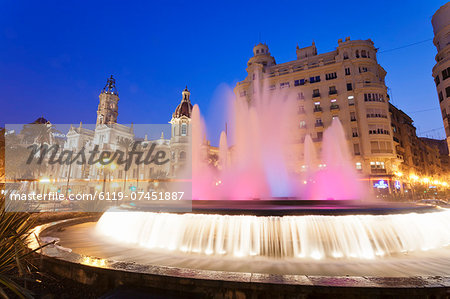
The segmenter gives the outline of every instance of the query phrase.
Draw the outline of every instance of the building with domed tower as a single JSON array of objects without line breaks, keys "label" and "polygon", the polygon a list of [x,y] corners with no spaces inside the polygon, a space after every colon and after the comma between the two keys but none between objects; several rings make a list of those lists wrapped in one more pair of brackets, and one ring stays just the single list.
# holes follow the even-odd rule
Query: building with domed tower
[{"label": "building with domed tower", "polygon": [[175,173],[179,168],[183,167],[186,161],[189,154],[189,146],[187,146],[190,142],[191,132],[190,121],[191,123],[192,112],[193,106],[190,100],[190,92],[186,86],[182,93],[182,99],[180,103],[176,108],[169,123],[171,124],[171,136],[170,140],[171,150],[171,159],[175,162],[171,166],[171,173]]},{"label": "building with domed tower", "polygon": [[[115,79],[111,76],[100,93],[97,114],[97,119],[95,126],[82,124],[76,125],[71,125],[65,136],[64,144],[62,149],[77,152],[84,148],[87,152],[97,147],[99,151],[115,151],[120,150],[124,152],[131,150],[135,141],[139,141],[145,156],[150,149],[152,143],[156,143],[156,148],[165,152],[169,163],[161,165],[138,165],[134,163],[129,170],[125,170],[124,166],[114,165],[103,166],[98,164],[90,165],[73,163],[69,165],[63,165],[56,169],[52,169],[52,174],[48,174],[49,177],[59,177],[60,185],[59,190],[64,193],[73,192],[118,191],[129,189],[147,191],[155,187],[151,179],[175,178],[183,168],[189,160],[190,150],[190,123],[193,105],[190,100],[190,92],[186,87],[182,92],[182,97],[170,120],[170,136],[165,137],[163,132],[159,132],[161,137],[150,139],[136,136],[137,125],[125,125],[117,123],[118,115],[118,104],[119,98]],[[147,126],[142,124],[139,130],[155,130],[159,125],[153,127],[151,123]],[[106,180],[112,184],[108,183],[105,191],[101,182]],[[154,136],[156,132],[149,132]]]},{"label": "building with domed tower", "polygon": [[238,99],[244,99],[250,103],[259,91],[272,98],[282,93],[296,98],[297,112],[296,126],[294,130],[296,143],[294,144],[295,152],[290,163],[293,171],[301,171],[303,163],[303,143],[306,135],[310,134],[319,153],[321,149],[323,133],[325,129],[331,125],[332,119],[338,117],[343,125],[355,167],[374,183],[380,180],[390,180],[403,159],[396,151],[397,145],[393,139],[389,109],[389,98],[385,81],[386,72],[377,62],[377,51],[372,40],[352,40],[348,37],[338,40],[337,50],[319,54],[314,42],[309,46],[302,48],[296,47],[296,60],[277,64],[267,45],[260,43],[253,48],[253,55],[248,61],[246,70],[248,75],[244,80],[238,83],[234,90]]}]

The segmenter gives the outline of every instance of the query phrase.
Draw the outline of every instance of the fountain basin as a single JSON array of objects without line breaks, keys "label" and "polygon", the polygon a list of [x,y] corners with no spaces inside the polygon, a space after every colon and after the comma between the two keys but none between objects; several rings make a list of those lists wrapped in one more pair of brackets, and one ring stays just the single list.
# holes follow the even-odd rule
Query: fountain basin
[{"label": "fountain basin", "polygon": [[[172,260],[172,264],[165,262],[162,258],[166,253],[154,255],[145,250],[120,244],[114,247],[107,241],[95,238],[87,233],[95,227],[97,219],[91,217],[61,221],[36,227],[35,232],[42,242],[46,237],[53,236],[60,238],[60,247],[51,245],[43,249],[43,265],[47,270],[68,278],[106,290],[120,286],[150,288],[152,292],[185,297],[185,295],[208,297],[237,296],[244,298],[254,296],[293,297],[315,295],[331,295],[337,298],[344,298],[350,296],[357,296],[363,293],[369,298],[382,295],[403,296],[423,296],[428,295],[445,296],[450,288],[450,275],[447,271],[450,267],[449,250],[431,251],[428,256],[421,255],[399,258],[390,258],[377,264],[367,261],[347,261],[330,263],[329,261],[303,261],[292,266],[289,271],[277,271],[277,265],[264,268],[267,264],[251,269],[234,271],[230,268],[221,270],[210,270],[207,266],[212,260],[200,263],[196,259],[182,262],[176,267],[176,258],[169,254],[168,258]],[[223,265],[243,264],[247,267],[246,258],[233,263],[225,258]],[[290,264],[289,260],[280,260],[276,263],[282,267]],[[37,242],[32,240],[30,248],[36,248]],[[72,251],[68,252],[67,247],[71,247]]]}]

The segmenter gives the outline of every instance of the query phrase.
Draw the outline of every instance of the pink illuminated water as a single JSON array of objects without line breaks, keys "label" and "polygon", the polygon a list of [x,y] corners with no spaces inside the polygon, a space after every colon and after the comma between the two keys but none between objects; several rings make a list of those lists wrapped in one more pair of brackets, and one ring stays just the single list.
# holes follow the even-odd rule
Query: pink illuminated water
[{"label": "pink illuminated water", "polygon": [[[222,132],[220,138],[218,164],[214,167],[208,164],[205,126],[198,107],[194,106],[191,123],[192,127],[192,152],[193,194],[195,199],[237,199],[285,197],[320,200],[331,199],[360,199],[364,196],[362,187],[349,152],[350,146],[342,125],[338,118],[334,118],[325,130],[323,136],[323,142],[313,142],[311,136],[306,135],[303,143],[298,136],[299,130],[299,117],[296,112],[298,108],[295,97],[287,93],[278,92],[274,93],[256,91],[250,104],[242,98],[231,101],[231,118],[234,122],[230,136]],[[316,152],[322,143],[321,156]]]}]

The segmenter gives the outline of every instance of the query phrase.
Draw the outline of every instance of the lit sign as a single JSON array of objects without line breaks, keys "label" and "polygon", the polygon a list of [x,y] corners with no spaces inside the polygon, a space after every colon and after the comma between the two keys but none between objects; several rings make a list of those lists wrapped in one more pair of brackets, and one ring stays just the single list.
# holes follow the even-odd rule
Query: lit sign
[{"label": "lit sign", "polygon": [[379,180],[378,182],[374,184],[374,188],[375,187],[379,189],[385,189],[389,187],[387,183],[383,180]]}]

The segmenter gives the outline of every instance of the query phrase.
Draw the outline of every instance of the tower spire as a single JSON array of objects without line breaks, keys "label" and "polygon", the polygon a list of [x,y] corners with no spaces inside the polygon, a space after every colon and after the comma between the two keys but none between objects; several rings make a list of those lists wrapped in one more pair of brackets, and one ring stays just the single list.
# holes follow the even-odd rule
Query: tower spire
[{"label": "tower spire", "polygon": [[105,86],[102,90],[102,93],[108,93],[118,95],[118,93],[115,84],[115,80],[112,74],[107,80],[107,82]]}]

